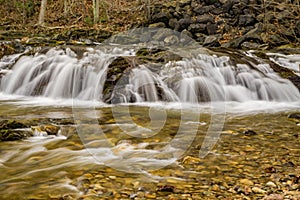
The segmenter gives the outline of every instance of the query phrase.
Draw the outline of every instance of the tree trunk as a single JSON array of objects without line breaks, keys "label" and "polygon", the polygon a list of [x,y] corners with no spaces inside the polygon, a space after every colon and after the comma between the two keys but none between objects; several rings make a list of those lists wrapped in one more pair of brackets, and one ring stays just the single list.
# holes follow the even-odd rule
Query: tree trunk
[{"label": "tree trunk", "polygon": [[96,24],[99,20],[99,8],[100,0],[93,0],[93,10],[94,20],[94,24]]},{"label": "tree trunk", "polygon": [[68,4],[67,0],[64,0],[64,16],[66,17],[68,13]]},{"label": "tree trunk", "polygon": [[47,4],[47,0],[42,0],[41,3],[40,11],[39,16],[38,24],[40,25],[44,25],[44,20],[46,9]]}]

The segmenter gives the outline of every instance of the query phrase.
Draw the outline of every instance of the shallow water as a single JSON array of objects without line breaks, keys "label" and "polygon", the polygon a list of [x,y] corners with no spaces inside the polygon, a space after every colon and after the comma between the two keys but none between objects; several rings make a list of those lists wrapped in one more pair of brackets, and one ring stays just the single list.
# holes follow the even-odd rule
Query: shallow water
[{"label": "shallow water", "polygon": [[[35,136],[24,140],[0,143],[0,193],[1,199],[136,199],[150,198],[163,199],[169,198],[182,199],[202,199],[231,198],[238,199],[246,196],[252,199],[261,198],[270,193],[279,193],[297,199],[299,194],[299,182],[293,180],[300,175],[300,158],[299,121],[287,118],[288,114],[300,111],[299,103],[252,102],[247,104],[225,103],[226,114],[222,113],[224,104],[216,110],[207,105],[195,106],[162,103],[106,106],[81,104],[68,105],[59,101],[54,104],[45,101],[39,105],[23,99],[18,99],[14,101],[2,100],[0,104],[1,119],[15,119],[31,126],[45,124],[54,124],[60,127],[58,136]],[[205,137],[215,139],[216,135],[208,135],[210,129],[221,133],[220,138],[205,157],[199,159],[199,153]],[[250,189],[256,186],[267,192],[265,193],[247,192],[242,179],[251,180]],[[265,186],[268,181],[274,182],[278,187],[271,189]],[[252,130],[257,134],[248,134],[247,130]],[[223,126],[212,126],[219,122]],[[237,192],[241,187],[244,192]]]}]

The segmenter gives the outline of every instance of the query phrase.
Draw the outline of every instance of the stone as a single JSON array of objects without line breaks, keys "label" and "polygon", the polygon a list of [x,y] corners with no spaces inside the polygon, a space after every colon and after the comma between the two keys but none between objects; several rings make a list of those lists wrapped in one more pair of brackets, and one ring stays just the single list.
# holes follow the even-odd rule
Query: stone
[{"label": "stone", "polygon": [[282,195],[278,194],[271,194],[266,196],[262,199],[265,200],[283,200],[284,198]]},{"label": "stone", "polygon": [[228,1],[224,2],[222,8],[224,13],[229,13],[230,9],[231,10],[233,6],[233,1],[231,0],[226,0]]},{"label": "stone", "polygon": [[194,11],[196,14],[200,14],[201,15],[209,12],[214,9],[216,8],[212,5],[208,5],[210,6],[199,6],[195,8],[194,7]]},{"label": "stone", "polygon": [[219,42],[217,37],[213,35],[214,36],[207,36],[204,41],[203,44],[203,46],[208,47],[217,47],[221,46]]},{"label": "stone", "polygon": [[187,30],[185,28],[181,33],[185,35],[185,36],[189,36],[187,37],[193,38],[193,34]]},{"label": "stone", "polygon": [[252,191],[255,193],[259,194],[263,194],[267,192],[266,191],[258,187],[252,187]]},{"label": "stone", "polygon": [[164,39],[165,44],[170,45],[174,45],[179,43],[179,40],[177,36],[175,35],[171,35],[167,37]]},{"label": "stone", "polygon": [[245,130],[244,129],[243,134],[247,136],[253,136],[258,134],[254,131],[249,129]]},{"label": "stone", "polygon": [[198,33],[204,33],[206,30],[206,24],[191,24],[188,28],[187,30],[193,34]]},{"label": "stone", "polygon": [[204,0],[205,4],[207,5],[211,5],[219,2],[219,0]]},{"label": "stone", "polygon": [[201,161],[201,159],[199,158],[194,157],[190,156],[186,156],[186,158],[185,156],[182,162],[184,164],[194,164],[202,162]]},{"label": "stone", "polygon": [[171,28],[177,31],[178,30],[180,26],[178,20],[176,18],[172,18],[169,20],[169,24],[168,24],[170,28]]},{"label": "stone", "polygon": [[0,130],[3,129],[17,129],[28,128],[28,126],[22,123],[15,120],[3,120],[1,121],[0,122]]},{"label": "stone", "polygon": [[167,14],[163,12],[160,12],[152,16],[152,19],[150,21],[153,23],[164,22],[162,23],[168,24],[169,20],[169,18]]},{"label": "stone", "polygon": [[266,186],[273,188],[276,188],[277,187],[275,183],[271,181],[270,181],[266,183]]},{"label": "stone", "polygon": [[291,114],[290,115],[289,113],[288,118],[295,119],[300,119],[300,113],[293,113]]},{"label": "stone", "polygon": [[212,17],[210,14],[205,14],[197,16],[197,22],[199,23],[203,23],[204,24],[209,22],[213,23],[214,21],[213,15]]},{"label": "stone", "polygon": [[9,130],[2,130],[4,129],[0,130],[0,141],[14,141],[24,139],[28,137],[33,136],[33,132],[28,130],[13,129]]},{"label": "stone", "polygon": [[60,127],[53,125],[43,125],[45,126],[41,126],[41,130],[44,131],[49,135],[57,135],[60,129]]},{"label": "stone", "polygon": [[254,25],[257,21],[253,16],[248,14],[249,15],[240,15],[238,21],[238,25],[241,26],[250,26]]},{"label": "stone", "polygon": [[190,17],[187,17],[183,18],[178,21],[179,25],[179,31],[181,31],[188,28],[192,23],[192,21]]},{"label": "stone", "polygon": [[209,24],[211,23],[207,24],[206,28],[208,35],[212,35],[216,34],[217,28],[218,28],[217,24]]},{"label": "stone", "polygon": [[151,24],[150,23],[149,28],[164,28],[167,26],[162,22],[156,22],[158,23]]},{"label": "stone", "polygon": [[177,2],[178,4],[178,6],[183,7],[187,5],[190,5],[192,0],[181,0]]},{"label": "stone", "polygon": [[240,182],[242,185],[251,186],[255,185],[254,184],[251,180],[247,179],[241,179]]}]

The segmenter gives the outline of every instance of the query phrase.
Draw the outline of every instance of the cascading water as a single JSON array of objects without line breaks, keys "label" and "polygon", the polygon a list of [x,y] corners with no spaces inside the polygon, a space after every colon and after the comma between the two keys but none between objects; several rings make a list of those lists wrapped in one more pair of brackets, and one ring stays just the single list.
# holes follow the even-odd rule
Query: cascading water
[{"label": "cascading water", "polygon": [[[161,64],[160,70],[152,70],[145,64],[137,66],[131,70],[128,82],[123,85],[122,97],[118,102],[168,101],[171,102],[176,101],[197,103],[195,102],[220,101],[235,101],[242,102],[252,100],[281,101],[299,101],[300,97],[298,89],[289,81],[280,77],[272,70],[268,64],[263,63],[252,66],[243,63],[239,64],[232,64],[231,58],[224,56],[219,57],[203,54],[199,54],[192,58],[184,58],[180,61],[171,61],[165,64]],[[92,49],[87,49],[81,57],[68,48],[64,49],[52,48],[45,54],[37,54],[34,56],[22,56],[13,66],[10,71],[2,67],[5,72],[0,77],[1,83],[0,87],[2,93],[29,96],[40,96],[52,98],[73,98],[83,100],[94,100],[103,101],[103,93],[108,67],[115,58],[119,56],[131,56],[133,51],[127,51],[117,48],[110,52]]]}]

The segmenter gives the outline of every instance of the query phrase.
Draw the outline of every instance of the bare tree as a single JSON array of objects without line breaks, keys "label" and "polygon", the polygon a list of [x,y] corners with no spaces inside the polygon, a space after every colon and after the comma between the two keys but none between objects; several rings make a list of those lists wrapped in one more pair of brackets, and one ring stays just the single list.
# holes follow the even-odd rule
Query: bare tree
[{"label": "bare tree", "polygon": [[93,0],[93,9],[94,21],[95,25],[99,20],[99,8],[100,0]]},{"label": "bare tree", "polygon": [[47,0],[42,0],[41,3],[40,11],[39,15],[38,24],[40,25],[44,25],[44,20],[47,4]]}]

